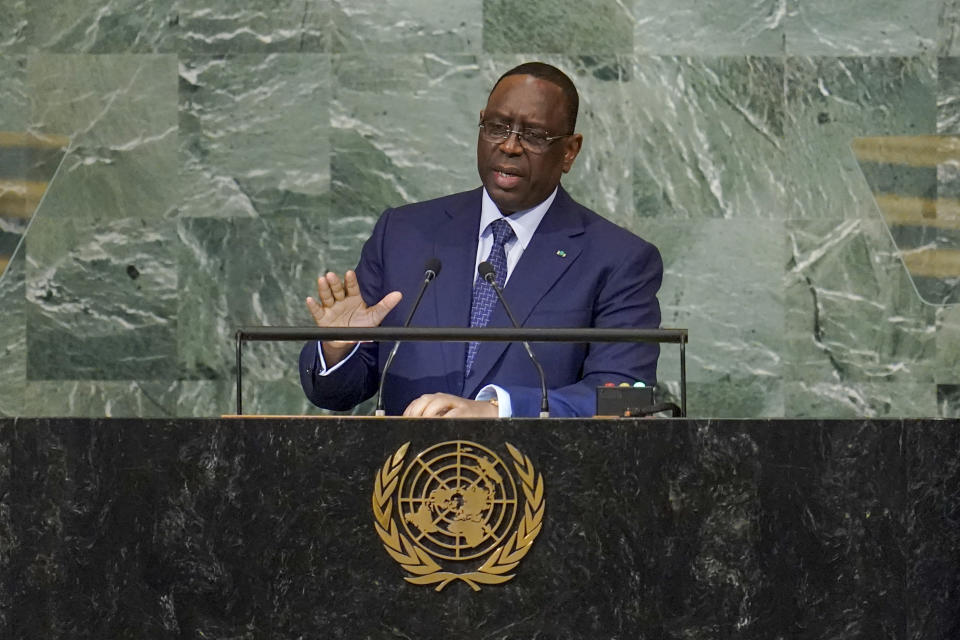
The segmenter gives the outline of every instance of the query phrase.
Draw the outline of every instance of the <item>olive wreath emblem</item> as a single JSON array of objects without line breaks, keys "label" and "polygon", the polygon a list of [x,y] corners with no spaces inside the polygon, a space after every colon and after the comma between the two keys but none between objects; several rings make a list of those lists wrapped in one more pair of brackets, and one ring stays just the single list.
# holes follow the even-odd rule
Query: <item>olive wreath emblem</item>
[{"label": "olive wreath emblem", "polygon": [[513,571],[530,550],[541,529],[545,508],[543,476],[537,473],[530,459],[508,442],[506,447],[514,462],[515,469],[520,478],[525,499],[524,513],[514,534],[507,537],[505,544],[494,549],[479,568],[473,571],[458,573],[445,570],[423,549],[413,543],[400,529],[394,521],[394,495],[399,485],[399,477],[410,442],[406,442],[388,459],[376,475],[372,500],[372,507],[375,518],[375,528],[390,556],[413,576],[405,576],[406,581],[419,585],[436,585],[435,590],[440,591],[449,584],[457,580],[465,582],[475,591],[479,591],[481,584],[489,585],[505,583],[514,577]]}]

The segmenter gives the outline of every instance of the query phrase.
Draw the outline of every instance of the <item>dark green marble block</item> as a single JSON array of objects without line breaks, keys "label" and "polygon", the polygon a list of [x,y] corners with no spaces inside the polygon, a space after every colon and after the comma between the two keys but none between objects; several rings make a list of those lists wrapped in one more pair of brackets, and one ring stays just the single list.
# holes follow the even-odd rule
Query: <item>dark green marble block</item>
[{"label": "dark green marble block", "polygon": [[[478,186],[474,150],[479,112],[498,74],[524,60],[541,59],[563,68],[579,86],[584,149],[563,185],[580,201],[661,247],[666,268],[661,298],[665,326],[690,329],[690,414],[723,417],[845,417],[956,416],[960,366],[960,275],[915,276],[905,266],[910,252],[926,247],[957,251],[957,229],[890,225],[876,194],[936,200],[948,211],[958,197],[955,158],[922,168],[859,159],[850,144],[857,138],[959,135],[958,1],[711,0],[705,1],[295,0],[115,0],[109,3],[12,0],[0,6],[0,130],[58,136],[69,141],[66,157],[29,225],[0,216],[0,252],[12,259],[0,282],[0,415],[211,416],[232,408],[231,335],[239,325],[309,324],[303,301],[320,273],[355,267],[360,247],[382,209]],[[266,413],[313,413],[298,390],[294,352],[272,344],[250,354],[250,410]],[[0,180],[32,181],[39,168],[4,147],[0,152]],[[665,352],[658,377],[674,392],[680,376],[676,358]]]}]

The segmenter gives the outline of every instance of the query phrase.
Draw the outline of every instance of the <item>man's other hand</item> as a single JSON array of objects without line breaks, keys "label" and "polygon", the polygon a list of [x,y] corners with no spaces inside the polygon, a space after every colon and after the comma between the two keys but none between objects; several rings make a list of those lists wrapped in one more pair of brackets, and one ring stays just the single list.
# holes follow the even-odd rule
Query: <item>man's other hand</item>
[{"label": "man's other hand", "polygon": [[498,408],[489,402],[472,400],[444,393],[435,393],[422,395],[408,405],[403,414],[406,417],[443,417],[452,418],[473,417],[496,418],[500,415]]},{"label": "man's other hand", "polygon": [[[367,306],[362,297],[355,272],[351,270],[346,272],[343,280],[335,273],[329,272],[317,280],[318,298],[306,297],[306,304],[317,326],[323,328],[335,327],[370,328],[379,326],[383,319],[402,300],[402,294],[398,291],[390,292],[374,306]],[[323,354],[327,367],[332,367],[349,354],[355,343],[348,341],[327,341],[322,343]]]}]

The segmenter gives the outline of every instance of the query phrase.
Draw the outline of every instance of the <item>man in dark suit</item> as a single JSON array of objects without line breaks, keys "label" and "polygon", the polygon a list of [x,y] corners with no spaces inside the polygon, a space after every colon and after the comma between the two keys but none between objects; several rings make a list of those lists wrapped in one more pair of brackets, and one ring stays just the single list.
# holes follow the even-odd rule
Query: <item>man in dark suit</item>
[{"label": "man in dark suit", "polygon": [[[318,279],[318,298],[307,298],[307,305],[318,327],[400,326],[424,277],[424,261],[433,256],[442,262],[442,272],[432,284],[414,318],[412,326],[511,326],[507,315],[491,294],[488,283],[476,279],[476,265],[484,259],[493,263],[504,286],[504,294],[519,324],[529,327],[657,328],[661,318],[656,294],[662,280],[662,262],[657,248],[575,202],[559,185],[562,174],[570,170],[583,142],[574,130],[579,101],[574,85],[559,69],[542,63],[526,63],[507,72],[495,85],[481,114],[476,158],[483,188],[385,211],[363,249],[357,271],[348,271],[343,279],[331,272]],[[540,390],[536,371],[521,344],[409,342],[401,346],[384,383],[384,403],[388,413],[412,416],[482,417],[538,415]],[[598,344],[534,343],[533,348],[546,373],[552,416],[593,415],[596,387],[606,382],[656,382],[657,344]],[[302,387],[312,402],[324,408],[346,411],[375,393],[390,344],[330,342],[305,344],[299,360]]]}]

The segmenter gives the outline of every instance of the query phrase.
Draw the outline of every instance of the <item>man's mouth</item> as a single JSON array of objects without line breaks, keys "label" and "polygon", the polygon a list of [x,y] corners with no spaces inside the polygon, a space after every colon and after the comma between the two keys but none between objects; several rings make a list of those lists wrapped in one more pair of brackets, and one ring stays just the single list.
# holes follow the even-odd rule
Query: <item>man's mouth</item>
[{"label": "man's mouth", "polygon": [[494,180],[498,187],[504,189],[508,189],[516,186],[520,181],[522,177],[508,169],[498,169],[494,171]]}]

